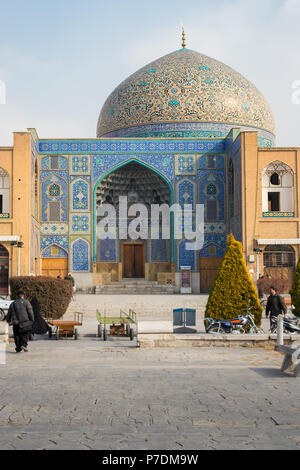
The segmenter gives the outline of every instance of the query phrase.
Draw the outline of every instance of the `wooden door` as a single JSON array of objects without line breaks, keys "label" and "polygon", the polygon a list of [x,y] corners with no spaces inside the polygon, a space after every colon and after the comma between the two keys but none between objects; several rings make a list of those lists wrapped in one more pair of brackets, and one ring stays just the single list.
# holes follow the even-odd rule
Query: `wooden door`
[{"label": "wooden door", "polygon": [[135,245],[134,252],[134,266],[135,276],[133,277],[139,278],[143,278],[144,276],[144,246],[142,245]]},{"label": "wooden door", "polygon": [[133,278],[134,276],[134,245],[127,244],[129,245],[124,245],[123,250],[123,262],[124,270],[123,277],[128,278]]},{"label": "wooden door", "polygon": [[3,295],[8,295],[8,289],[9,269],[9,256],[8,252],[4,246],[0,245],[0,294]]},{"label": "wooden door", "polygon": [[145,274],[144,245],[142,244],[135,244],[132,243],[128,244],[123,244],[123,278],[144,278]]},{"label": "wooden door", "polygon": [[200,289],[201,293],[208,293],[210,292],[219,269],[224,258],[199,258],[200,281]]},{"label": "wooden door", "polygon": [[44,276],[55,277],[55,278],[60,275],[63,280],[68,273],[68,258],[45,258],[43,259],[42,260],[42,275]]}]

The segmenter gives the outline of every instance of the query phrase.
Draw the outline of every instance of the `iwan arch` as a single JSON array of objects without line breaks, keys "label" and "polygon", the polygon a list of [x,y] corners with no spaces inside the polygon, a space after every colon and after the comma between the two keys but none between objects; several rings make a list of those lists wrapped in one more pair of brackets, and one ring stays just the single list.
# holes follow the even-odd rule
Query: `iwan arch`
[{"label": "iwan arch", "polygon": [[[34,129],[15,133],[13,147],[0,147],[0,289],[3,294],[8,292],[8,276],[46,274],[54,276],[72,271],[78,288],[86,289],[117,282],[125,278],[141,278],[174,288],[174,292],[179,292],[181,266],[191,266],[193,293],[208,292],[224,255],[227,234],[231,232],[243,245],[245,258],[253,280],[262,272],[278,277],[292,278],[300,246],[299,203],[299,148],[275,148],[275,126],[271,109],[262,94],[247,80],[227,65],[184,47],[147,65],[119,85],[108,98],[100,112],[96,139],[42,139]],[[119,195],[126,195],[131,203],[191,204],[194,212],[197,203],[205,206],[205,239],[203,249],[193,252],[186,250],[186,240],[175,240],[172,232],[169,240],[97,240],[97,207],[106,202],[117,205]],[[257,258],[255,248],[261,248],[264,253]]]}]

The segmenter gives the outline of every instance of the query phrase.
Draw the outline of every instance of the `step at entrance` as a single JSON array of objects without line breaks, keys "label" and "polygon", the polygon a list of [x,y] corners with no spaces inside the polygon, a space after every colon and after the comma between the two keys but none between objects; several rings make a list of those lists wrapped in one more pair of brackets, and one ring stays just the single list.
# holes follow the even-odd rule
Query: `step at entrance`
[{"label": "step at entrance", "polygon": [[174,287],[169,285],[160,285],[155,281],[148,281],[144,279],[124,279],[105,286],[96,286],[95,294],[99,294],[124,295],[135,295],[146,294],[151,295],[174,294]]}]

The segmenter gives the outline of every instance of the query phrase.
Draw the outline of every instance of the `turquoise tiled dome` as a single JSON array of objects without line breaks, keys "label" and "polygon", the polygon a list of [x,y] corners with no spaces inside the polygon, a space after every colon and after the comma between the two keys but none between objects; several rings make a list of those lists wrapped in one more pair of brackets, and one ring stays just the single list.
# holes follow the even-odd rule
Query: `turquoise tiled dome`
[{"label": "turquoise tiled dome", "polygon": [[252,83],[230,67],[203,54],[185,48],[167,55],[142,68],[124,81],[113,91],[104,104],[98,121],[97,136],[113,135],[116,131],[118,136],[122,136],[122,128],[126,136],[130,135],[130,129],[154,125],[176,123],[186,124],[205,123],[209,125],[223,124],[249,128],[255,128],[270,133],[274,138],[275,130],[274,119],[269,105],[264,97]]}]

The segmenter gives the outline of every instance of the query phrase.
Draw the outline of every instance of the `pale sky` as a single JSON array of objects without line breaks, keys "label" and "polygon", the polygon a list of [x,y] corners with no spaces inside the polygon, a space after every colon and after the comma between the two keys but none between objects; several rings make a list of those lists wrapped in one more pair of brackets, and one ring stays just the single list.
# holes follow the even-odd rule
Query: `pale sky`
[{"label": "pale sky", "polygon": [[148,63],[181,47],[181,22],[185,25],[187,37],[187,47],[210,56],[231,66],[255,84],[268,100],[275,116],[277,131],[277,146],[300,146],[300,105],[292,104],[292,83],[300,78],[300,0],[189,0],[185,2],[176,0],[44,0],[0,0],[0,80],[6,84],[6,104],[0,104],[0,146],[11,145],[13,131],[23,131],[30,127],[36,128],[40,138],[95,138],[98,115],[106,98],[121,81]]}]

